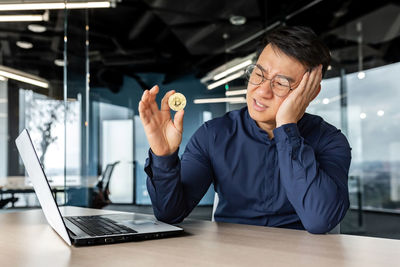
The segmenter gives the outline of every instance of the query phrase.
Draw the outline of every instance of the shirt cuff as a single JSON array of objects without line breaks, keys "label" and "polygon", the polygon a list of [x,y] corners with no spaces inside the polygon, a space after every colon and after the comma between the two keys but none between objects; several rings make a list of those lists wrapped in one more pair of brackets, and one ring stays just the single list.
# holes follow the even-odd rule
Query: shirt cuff
[{"label": "shirt cuff", "polygon": [[159,169],[163,169],[165,170],[170,169],[175,167],[179,159],[178,155],[179,149],[178,149],[173,153],[169,155],[165,156],[158,156],[153,153],[151,149],[149,149],[149,166],[150,164],[154,167]]},{"label": "shirt cuff", "polygon": [[291,145],[294,146],[300,145],[301,137],[301,136],[296,123],[288,123],[290,124],[285,124],[273,130],[274,136],[276,143],[286,143]]}]

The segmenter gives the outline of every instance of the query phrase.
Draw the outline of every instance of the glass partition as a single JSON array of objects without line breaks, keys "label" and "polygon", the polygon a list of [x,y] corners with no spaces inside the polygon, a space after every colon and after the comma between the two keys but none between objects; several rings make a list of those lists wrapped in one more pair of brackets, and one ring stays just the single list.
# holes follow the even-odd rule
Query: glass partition
[{"label": "glass partition", "polygon": [[88,10],[76,10],[73,9],[65,11],[67,15],[65,22],[64,55],[66,63],[64,73],[64,102],[66,107],[65,128],[65,177],[66,194],[65,199],[67,205],[84,206],[91,206],[93,192],[93,188],[97,181],[97,174],[89,172],[89,135],[88,127],[91,123],[89,113],[89,81],[90,75],[88,51],[90,46],[89,39],[89,21]]},{"label": "glass partition", "polygon": [[0,177],[7,177],[7,172],[8,168],[7,164],[8,144],[8,98],[7,81],[3,80],[0,80],[0,147],[2,148],[0,151]]},{"label": "glass partition", "polygon": [[400,130],[400,112],[398,103],[400,98],[400,87],[396,80],[400,71],[400,63],[396,63],[365,71],[365,78],[359,79],[356,73],[350,74],[346,76],[348,88],[348,114],[349,130],[348,137],[352,147],[352,162],[351,175],[360,177],[362,182],[363,204],[363,209],[374,209],[400,211],[400,141],[399,136]]},{"label": "glass partition", "polygon": [[338,78],[331,78],[322,81],[322,89],[319,95],[307,108],[307,112],[322,116],[325,120],[342,130],[348,139],[352,150],[352,160],[349,175],[350,208],[356,212],[348,214],[343,222],[342,232],[349,231],[355,233],[364,230],[363,215],[362,210],[396,213],[400,212],[400,156],[399,127],[400,110],[398,104],[400,97],[400,88],[395,79],[400,71],[400,62],[364,71],[365,77],[360,78],[357,73],[348,74]]},{"label": "glass partition", "polygon": [[[54,12],[50,15],[58,19],[56,23],[38,22],[14,22],[4,21],[0,22],[0,33],[2,37],[0,44],[0,148],[0,197],[3,201],[0,208],[9,207],[30,207],[39,205],[33,190],[30,180],[27,176],[15,144],[15,139],[24,128],[29,130],[40,160],[59,203],[63,204],[64,174],[64,164],[65,122],[67,121],[69,127],[78,127],[73,120],[64,118],[66,113],[63,96],[63,68],[58,60],[63,57],[64,17],[64,12]],[[80,116],[78,104],[73,102],[70,107],[71,116]],[[76,159],[72,164],[76,165],[80,163]],[[70,146],[76,146],[73,141]]]},{"label": "glass partition", "polygon": [[336,127],[340,129],[342,128],[341,121],[341,99],[343,96],[340,92],[340,76],[335,78],[325,79],[321,82],[321,90],[317,98],[312,101],[307,109],[307,112],[321,116],[323,119]]}]

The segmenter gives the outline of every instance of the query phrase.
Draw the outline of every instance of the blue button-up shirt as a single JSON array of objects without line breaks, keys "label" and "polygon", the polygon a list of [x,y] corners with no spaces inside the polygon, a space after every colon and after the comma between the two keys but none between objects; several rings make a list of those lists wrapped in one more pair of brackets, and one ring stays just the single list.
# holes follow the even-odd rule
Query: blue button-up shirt
[{"label": "blue button-up shirt", "polygon": [[191,138],[180,160],[178,156],[178,151],[171,155],[159,157],[150,152],[144,169],[148,175],[147,185],[156,218],[167,223],[178,223],[186,217],[200,201],[212,182],[219,197],[219,203],[214,216],[215,221],[301,229],[305,229],[312,233],[324,233],[329,231],[341,221],[349,207],[348,184],[348,172],[351,159],[351,150],[346,138],[338,129],[324,121],[321,117],[306,113],[298,123],[286,124],[273,130],[274,138],[270,139],[267,133],[256,125],[255,121],[250,117],[247,108],[230,112],[223,116],[204,123]]}]

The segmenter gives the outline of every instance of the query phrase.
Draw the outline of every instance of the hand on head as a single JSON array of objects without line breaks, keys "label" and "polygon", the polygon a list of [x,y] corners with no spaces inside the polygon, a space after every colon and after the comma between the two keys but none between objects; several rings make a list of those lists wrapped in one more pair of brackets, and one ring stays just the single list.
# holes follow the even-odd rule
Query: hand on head
[{"label": "hand on head", "polygon": [[306,109],[311,101],[317,96],[320,90],[321,86],[320,84],[322,79],[322,64],[307,72],[303,76],[299,86],[290,93],[280,106],[278,111],[276,115],[276,127],[289,123],[297,123],[301,118],[304,114]]}]

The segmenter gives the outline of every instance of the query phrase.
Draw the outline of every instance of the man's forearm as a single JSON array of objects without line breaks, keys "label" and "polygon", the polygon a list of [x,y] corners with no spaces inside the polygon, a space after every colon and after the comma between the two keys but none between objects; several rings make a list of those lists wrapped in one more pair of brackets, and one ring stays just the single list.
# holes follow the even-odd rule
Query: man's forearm
[{"label": "man's forearm", "polygon": [[[317,160],[313,148],[305,143],[304,139],[300,136],[296,124],[285,125],[278,131],[279,139],[277,144],[281,181],[286,191],[289,200],[295,209],[304,226],[309,232],[316,233],[325,233],[334,227],[344,216],[349,206],[347,179],[348,171],[350,160],[350,152],[348,147],[344,144],[340,145],[340,140],[337,145],[332,144],[332,150],[327,149],[328,153]],[[285,130],[285,134],[281,133]]]},{"label": "man's forearm", "polygon": [[212,181],[212,172],[207,150],[208,142],[206,138],[206,129],[203,125],[192,137],[186,147],[185,152],[180,160],[178,156],[178,151],[168,156],[158,157],[149,152],[149,157],[146,163],[145,171],[148,175],[147,182],[147,187],[154,209],[155,216],[160,220],[170,223],[177,223],[181,221],[189,214],[202,198],[208,189]]},{"label": "man's forearm", "polygon": [[[153,206],[154,214],[157,219],[169,223],[177,223],[181,221],[186,217],[187,210],[185,201],[183,197],[183,192],[182,187],[180,184],[180,161],[176,152],[171,155],[163,157],[156,157],[150,150],[149,157],[146,163],[145,170],[148,175],[147,180],[147,187]],[[155,156],[157,159],[153,160]]]}]

